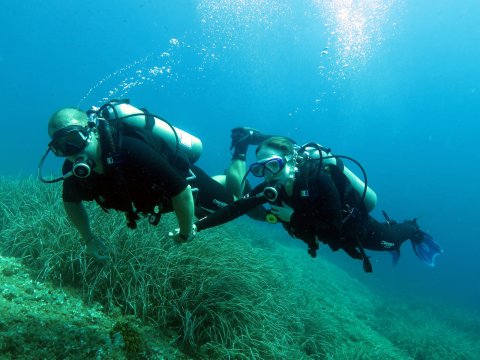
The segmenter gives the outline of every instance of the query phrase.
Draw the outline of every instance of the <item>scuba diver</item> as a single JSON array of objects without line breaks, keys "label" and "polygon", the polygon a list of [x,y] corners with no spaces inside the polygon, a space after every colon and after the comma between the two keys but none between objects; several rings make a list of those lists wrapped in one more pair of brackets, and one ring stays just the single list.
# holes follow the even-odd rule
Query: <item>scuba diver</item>
[{"label": "scuba diver", "polygon": [[[237,128],[232,131],[232,146],[237,154],[236,161],[244,161],[248,145],[258,145],[256,152],[256,160],[244,174],[244,180],[249,173],[265,180],[244,197],[225,207],[195,222],[197,232],[202,230],[228,222],[256,207],[268,204],[270,208],[266,215],[266,220],[271,223],[280,222],[291,236],[303,240],[308,246],[308,253],[315,258],[320,243],[325,243],[334,251],[341,249],[353,258],[363,260],[363,267],[366,272],[372,272],[372,265],[364,249],[380,251],[391,251],[394,263],[398,262],[400,247],[406,240],[410,240],[417,257],[429,266],[434,266],[435,257],[443,252],[442,248],[427,234],[420,229],[415,218],[398,223],[392,220],[383,212],[386,222],[381,223],[368,214],[376,206],[376,193],[368,187],[365,172],[359,163],[350,157],[333,155],[330,150],[315,143],[310,143],[300,147],[290,138],[265,136],[256,130],[245,128]],[[342,159],[348,159],[360,166],[364,176],[364,182],[360,179],[344,165]]]},{"label": "scuba diver", "polygon": [[[128,227],[134,229],[141,215],[146,215],[151,225],[158,225],[162,213],[174,211],[179,227],[168,235],[178,242],[192,241],[196,234],[193,216],[202,217],[230,203],[242,195],[243,187],[241,180],[229,179],[241,173],[234,165],[230,174],[211,178],[199,168],[193,165],[201,155],[203,145],[199,139],[169,124],[166,120],[130,105],[128,100],[114,100],[85,112],[75,108],[62,108],[54,113],[48,122],[48,132],[51,140],[46,151],[40,161],[38,175],[43,182],[51,183],[63,180],[62,198],[66,214],[80,234],[86,246],[87,254],[100,261],[109,259],[109,251],[102,238],[92,232],[88,215],[83,202],[95,200],[103,210],[114,209],[125,213]],[[59,157],[65,157],[61,177],[48,179],[41,174],[44,162],[50,151]],[[264,220],[264,213],[255,214],[255,209],[249,215]]]}]

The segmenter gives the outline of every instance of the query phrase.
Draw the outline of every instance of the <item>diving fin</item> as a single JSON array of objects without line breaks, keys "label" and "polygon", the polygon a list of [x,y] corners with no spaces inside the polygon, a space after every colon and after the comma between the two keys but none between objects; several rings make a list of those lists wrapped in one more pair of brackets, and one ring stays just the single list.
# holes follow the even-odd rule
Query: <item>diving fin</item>
[{"label": "diving fin", "polygon": [[400,258],[400,253],[399,249],[396,249],[388,252],[391,254],[392,258],[393,265],[397,265],[398,262]]},{"label": "diving fin", "polygon": [[418,230],[421,239],[416,239],[411,241],[414,251],[418,258],[424,262],[429,266],[434,267],[435,265],[435,258],[439,255],[443,253],[444,251],[438,243],[434,241],[432,237],[426,233],[420,230]]}]

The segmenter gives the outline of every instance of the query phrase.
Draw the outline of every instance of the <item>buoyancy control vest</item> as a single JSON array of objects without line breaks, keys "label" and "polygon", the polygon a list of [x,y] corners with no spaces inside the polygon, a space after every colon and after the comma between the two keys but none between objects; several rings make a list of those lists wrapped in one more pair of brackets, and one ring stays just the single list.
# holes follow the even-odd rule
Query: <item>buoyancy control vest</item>
[{"label": "buoyancy control vest", "polygon": [[[113,100],[97,108],[93,108],[87,112],[91,122],[96,124],[100,134],[104,167],[113,177],[117,187],[121,187],[124,197],[124,205],[128,227],[136,229],[136,221],[139,217],[129,193],[121,166],[117,166],[121,161],[122,136],[134,134],[160,153],[166,156],[171,164],[187,176],[187,180],[194,178],[194,174],[190,171],[190,165],[197,161],[202,152],[202,143],[198,138],[184,131],[173,126],[163,119],[150,113],[145,109],[140,109],[130,105],[129,100]],[[164,204],[158,204],[148,215],[151,225],[157,225],[163,212],[167,211],[171,207]]]},{"label": "buoyancy control vest", "polygon": [[[368,186],[366,174],[361,165],[354,159],[350,157],[341,155],[333,155],[330,149],[315,143],[309,143],[302,146],[298,149],[298,160],[300,163],[312,160],[320,161],[323,166],[328,165],[334,165],[338,167],[348,179],[353,188],[361,197],[368,212],[369,212],[375,207],[377,200],[377,194]],[[345,165],[341,159],[347,159],[357,164],[363,173],[364,179],[363,181],[357,176]]]},{"label": "buoyancy control vest", "polygon": [[[372,267],[360,241],[364,225],[368,217],[368,213],[376,203],[376,194],[368,187],[366,174],[362,166],[355,160],[347,156],[333,155],[330,150],[311,142],[297,149],[297,163],[299,174],[300,197],[316,197],[314,193],[319,191],[309,185],[310,181],[316,178],[330,178],[337,190],[342,213],[334,223],[329,220],[325,223],[316,218],[316,212],[320,210],[315,203],[310,203],[308,207],[303,209],[304,214],[316,220],[309,225],[314,225],[315,229],[310,226],[300,229],[293,229],[287,224],[283,225],[292,236],[300,238],[309,245],[308,253],[314,258],[319,247],[316,239],[317,235],[322,242],[326,242],[333,251],[342,249],[349,255],[354,258],[363,260],[363,264],[365,272],[372,272]],[[365,181],[361,180],[343,165],[344,158],[352,161],[358,165],[363,173]],[[332,237],[328,236],[329,230],[336,230],[331,233]],[[321,236],[323,233],[326,237]]]}]

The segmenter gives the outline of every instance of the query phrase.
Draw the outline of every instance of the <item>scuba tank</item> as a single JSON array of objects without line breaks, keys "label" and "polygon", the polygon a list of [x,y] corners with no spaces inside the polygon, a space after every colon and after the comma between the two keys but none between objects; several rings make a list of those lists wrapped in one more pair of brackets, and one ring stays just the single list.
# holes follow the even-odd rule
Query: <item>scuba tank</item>
[{"label": "scuba tank", "polygon": [[[339,167],[350,182],[355,191],[360,195],[365,205],[368,213],[376,206],[377,198],[376,194],[367,184],[367,179],[366,174],[362,166],[354,159],[347,156],[335,155],[331,153],[330,149],[325,148],[318,144],[314,143],[309,143],[299,147],[298,152],[299,162],[306,161],[313,159],[317,159],[321,161],[322,166],[329,165],[334,165]],[[359,166],[363,174],[365,180],[363,181],[344,165],[342,159],[346,159],[352,161]]]},{"label": "scuba tank", "polygon": [[121,120],[122,124],[141,130],[149,131],[156,137],[161,139],[168,147],[172,153],[177,154],[180,149],[186,155],[191,165],[200,158],[203,150],[203,146],[201,140],[194,136],[180,129],[173,126],[163,119],[159,117],[149,113],[144,109],[137,108],[129,104],[129,100],[113,100],[96,110],[99,116],[108,120]]},{"label": "scuba tank", "polygon": [[[139,109],[129,104],[129,100],[113,100],[98,108],[94,108],[88,112],[91,117],[96,119],[105,159],[105,169],[111,169],[112,173],[116,180],[117,185],[123,187],[123,192],[127,197],[125,202],[127,226],[133,229],[136,228],[136,222],[139,218],[137,209],[131,200],[121,168],[115,165],[121,161],[121,155],[112,136],[113,129],[117,130],[117,141],[121,142],[121,132],[125,129],[132,129],[144,135],[154,135],[145,137],[145,141],[159,151],[169,151],[173,156],[172,165],[179,157],[179,153],[188,159],[189,164],[196,162],[201,155],[203,147],[201,141],[194,136],[173,126],[165,120],[148,112],[144,109]],[[170,206],[160,203],[148,214],[150,224],[157,225],[163,212]],[[195,174],[189,168],[187,181],[195,178]],[[153,142],[160,142],[166,146],[167,150],[162,145],[160,150]]]}]

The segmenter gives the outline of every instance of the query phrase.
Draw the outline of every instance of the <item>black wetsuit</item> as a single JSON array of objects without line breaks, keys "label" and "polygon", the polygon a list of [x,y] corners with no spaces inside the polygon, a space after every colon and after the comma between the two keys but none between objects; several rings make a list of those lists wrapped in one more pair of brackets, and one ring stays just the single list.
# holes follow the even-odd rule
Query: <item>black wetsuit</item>
[{"label": "black wetsuit", "polygon": [[[80,179],[74,176],[67,177],[63,184],[63,200],[69,202],[91,201],[95,200],[104,210],[113,209],[128,213],[132,208],[132,202],[137,213],[152,214],[156,206],[161,204],[163,213],[172,211],[171,198],[177,195],[190,184],[194,190],[195,206],[195,213],[196,217],[202,217],[234,202],[234,196],[227,192],[223,186],[214,180],[198,167],[188,164],[188,160],[181,153],[175,156],[167,151],[162,153],[152,147],[140,136],[132,134],[122,136],[120,155],[115,166],[121,171],[120,176],[111,168],[103,174],[92,172],[90,176],[85,179]],[[72,169],[73,163],[66,159],[63,168],[63,174],[69,173]],[[190,168],[196,177],[188,183],[186,179]]]},{"label": "black wetsuit", "polygon": [[[121,179],[110,169],[104,174],[93,173],[84,180],[73,176],[66,178],[63,185],[63,200],[69,202],[90,201],[94,200],[105,209],[115,209],[121,211],[127,211],[132,201],[138,212],[150,213],[158,203],[163,203],[165,198],[169,198],[177,195],[187,187],[186,177],[189,167],[175,167],[171,165],[171,161],[166,154],[159,153],[142,140],[131,136],[123,136],[120,154],[114,167],[121,170]],[[66,160],[63,169],[64,175],[72,170],[72,161]]]},{"label": "black wetsuit", "polygon": [[[394,223],[380,223],[368,215],[361,197],[353,188],[348,179],[339,168],[333,165],[328,165],[320,169],[315,162],[309,162],[300,167],[293,184],[292,196],[288,195],[283,187],[276,187],[279,197],[272,203],[281,206],[283,202],[294,209],[290,222],[282,222],[285,229],[294,237],[302,240],[309,245],[309,254],[315,258],[318,247],[318,241],[328,244],[332,250],[342,249],[355,259],[364,259],[364,267],[366,271],[371,271],[371,266],[363,249],[380,250],[398,250],[402,242],[414,236],[419,228],[414,221],[408,221],[400,224]],[[267,202],[266,197],[262,195],[265,188],[272,184],[262,183],[255,188],[245,197],[211,215],[207,216],[196,223],[198,231],[225,223],[238,217],[251,209]]]}]

